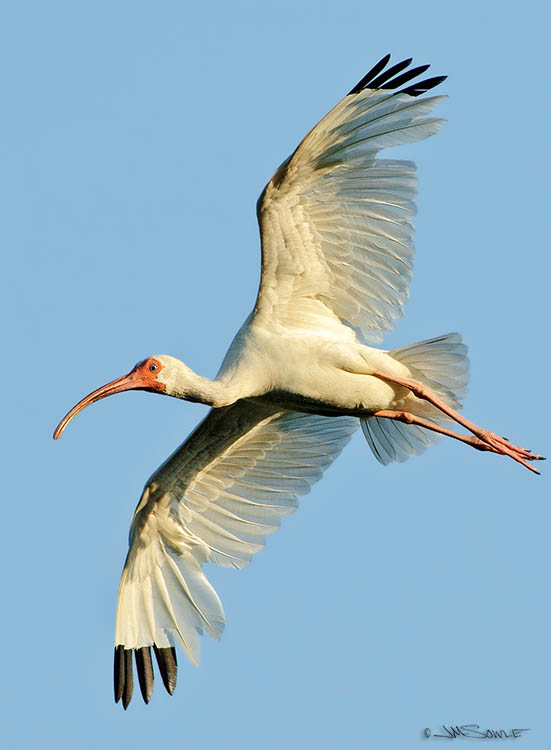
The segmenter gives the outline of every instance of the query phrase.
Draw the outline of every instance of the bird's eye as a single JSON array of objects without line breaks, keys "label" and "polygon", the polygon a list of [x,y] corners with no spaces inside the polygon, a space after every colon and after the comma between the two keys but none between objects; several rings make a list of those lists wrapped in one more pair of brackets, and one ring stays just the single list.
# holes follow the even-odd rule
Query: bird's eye
[{"label": "bird's eye", "polygon": [[153,363],[149,365],[149,371],[154,372],[158,369],[158,366],[155,364]]}]

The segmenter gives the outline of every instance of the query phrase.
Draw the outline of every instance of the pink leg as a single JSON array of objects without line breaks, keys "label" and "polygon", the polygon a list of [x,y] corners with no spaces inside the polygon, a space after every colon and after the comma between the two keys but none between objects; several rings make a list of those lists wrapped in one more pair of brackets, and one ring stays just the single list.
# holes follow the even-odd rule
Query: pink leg
[{"label": "pink leg", "polygon": [[446,436],[453,438],[470,445],[478,450],[494,452],[498,452],[495,448],[475,436],[464,435],[460,434],[424,419],[406,411],[398,410],[381,410],[374,412],[373,417],[393,419],[408,424],[417,425]]},{"label": "pink leg", "polygon": [[[374,376],[409,389],[416,397],[428,401],[445,414],[471,432],[483,443],[487,445],[491,451],[509,456],[532,471],[539,474],[527,461],[540,460],[544,458],[512,444],[505,439],[474,424],[450,407],[421,383],[417,381],[388,376],[375,370]],[[420,425],[431,429],[435,428],[428,425]],[[439,428],[435,431],[447,434]],[[457,437],[457,433],[451,433],[451,437]],[[471,442],[474,447],[481,448]]]}]

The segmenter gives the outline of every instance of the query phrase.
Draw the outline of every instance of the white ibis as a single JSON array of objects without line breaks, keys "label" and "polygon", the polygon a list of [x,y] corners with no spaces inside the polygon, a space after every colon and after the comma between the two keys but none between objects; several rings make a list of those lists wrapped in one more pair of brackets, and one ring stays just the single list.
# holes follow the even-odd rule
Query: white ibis
[{"label": "white ibis", "polygon": [[[458,413],[468,380],[466,348],[454,333],[389,351],[372,347],[402,314],[412,270],[416,172],[413,162],[377,158],[380,149],[418,141],[436,133],[443,121],[428,116],[441,97],[421,96],[444,80],[445,76],[417,80],[429,66],[410,68],[411,58],[388,68],[388,54],[320,121],[276,171],[261,194],[257,207],[262,244],[262,276],[255,307],[237,334],[214,381],[200,376],[172,356],[155,356],[138,363],[130,373],[89,394],[63,418],[53,436],[58,438],[72,418],[88,405],[108,395],[132,389],[147,390],[209,405],[211,410],[201,424],[148,481],[131,523],[129,550],[121,579],[115,639],[115,697],[126,709],[133,695],[133,651],[143,698],[148,703],[153,689],[152,645],[165,687],[172,694],[176,680],[176,643],[196,665],[203,631],[218,640],[224,628],[224,613],[219,598],[201,570],[205,562],[238,568],[246,565],[280,523],[344,447],[359,423],[376,458],[385,464],[417,454],[444,434],[480,450],[506,455],[535,472],[530,462],[543,458],[469,422]],[[449,429],[454,420],[472,434],[465,435]]]}]

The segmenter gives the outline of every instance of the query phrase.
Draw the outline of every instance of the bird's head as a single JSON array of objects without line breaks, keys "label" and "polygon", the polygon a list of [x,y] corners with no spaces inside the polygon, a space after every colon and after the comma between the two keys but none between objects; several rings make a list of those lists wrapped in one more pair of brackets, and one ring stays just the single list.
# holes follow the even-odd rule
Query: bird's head
[{"label": "bird's head", "polygon": [[74,406],[59,423],[53,435],[54,439],[59,438],[67,425],[76,415],[89,405],[108,396],[128,390],[144,390],[171,395],[190,400],[196,400],[190,384],[193,378],[194,373],[178,359],[167,355],[157,355],[138,362],[129,373],[110,382],[89,394]]}]

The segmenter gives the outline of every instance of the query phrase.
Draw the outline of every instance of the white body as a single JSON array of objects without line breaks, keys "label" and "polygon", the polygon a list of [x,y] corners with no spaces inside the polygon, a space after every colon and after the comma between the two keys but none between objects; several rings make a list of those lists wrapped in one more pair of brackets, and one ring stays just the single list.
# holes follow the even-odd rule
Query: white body
[{"label": "white body", "polygon": [[265,327],[250,316],[231,344],[215,382],[220,384],[225,397],[213,405],[222,406],[240,399],[253,399],[266,403],[273,403],[285,408],[322,414],[346,414],[362,416],[381,409],[402,407],[406,398],[415,399],[406,389],[395,387],[369,374],[375,370],[400,377],[411,377],[411,371],[384,351],[360,344],[352,330],[341,324],[343,336],[328,335],[322,330],[314,334],[310,332],[277,332]]}]

